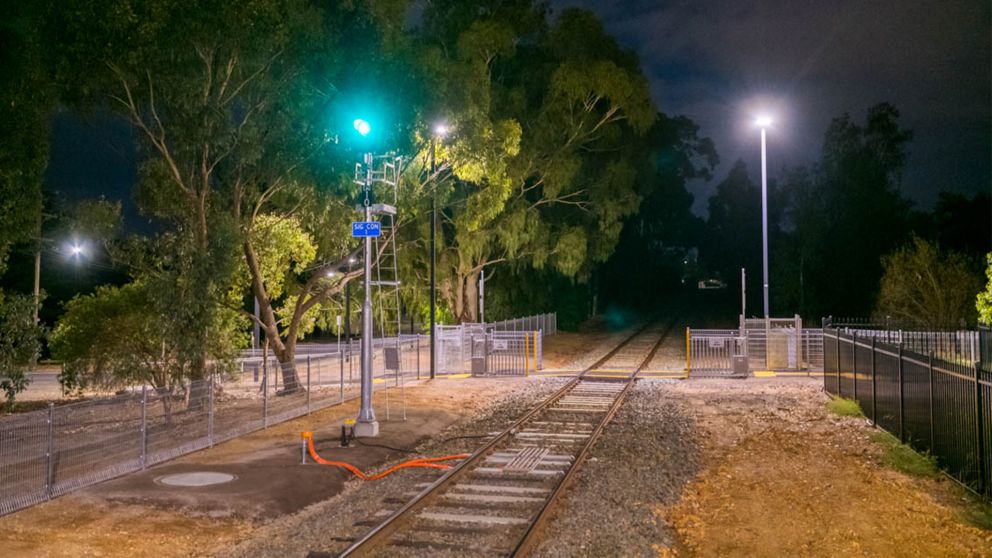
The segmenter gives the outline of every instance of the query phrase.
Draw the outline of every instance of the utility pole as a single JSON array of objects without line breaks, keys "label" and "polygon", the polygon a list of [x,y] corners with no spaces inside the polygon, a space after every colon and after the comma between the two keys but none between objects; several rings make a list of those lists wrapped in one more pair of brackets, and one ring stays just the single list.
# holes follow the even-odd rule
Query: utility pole
[{"label": "utility pole", "polygon": [[437,196],[436,167],[436,145],[437,139],[435,135],[431,142],[431,157],[432,197],[430,244],[430,251],[431,255],[430,264],[430,365],[429,379],[433,380],[436,376],[436,260],[436,237],[437,215]]},{"label": "utility pole", "polygon": [[[360,437],[376,437],[379,432],[379,424],[376,418],[372,404],[373,379],[372,375],[373,353],[372,349],[373,337],[371,290],[372,236],[367,236],[363,239],[364,245],[364,274],[363,278],[364,288],[364,295],[362,317],[361,363],[361,403],[358,417],[354,426],[354,435]],[[373,181],[373,153],[366,153],[364,159],[365,164],[364,199],[364,218],[366,223],[372,222],[372,210],[370,197]]]}]

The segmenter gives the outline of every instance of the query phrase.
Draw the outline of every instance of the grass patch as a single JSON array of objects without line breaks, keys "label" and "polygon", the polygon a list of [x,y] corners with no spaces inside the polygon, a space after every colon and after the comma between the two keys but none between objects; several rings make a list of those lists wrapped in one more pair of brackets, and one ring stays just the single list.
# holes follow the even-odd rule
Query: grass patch
[{"label": "grass patch", "polygon": [[907,445],[900,443],[898,439],[889,433],[880,431],[872,434],[872,441],[882,445],[885,450],[885,460],[888,465],[899,471],[913,476],[928,477],[936,477],[939,472],[933,457],[927,454],[920,454]]},{"label": "grass patch", "polygon": [[854,400],[840,397],[833,397],[827,404],[827,410],[839,416],[856,417],[860,417],[864,416],[862,411],[858,402]]},{"label": "grass patch", "polygon": [[982,503],[966,511],[964,515],[967,521],[974,526],[984,530],[988,530],[992,531],[992,505]]}]

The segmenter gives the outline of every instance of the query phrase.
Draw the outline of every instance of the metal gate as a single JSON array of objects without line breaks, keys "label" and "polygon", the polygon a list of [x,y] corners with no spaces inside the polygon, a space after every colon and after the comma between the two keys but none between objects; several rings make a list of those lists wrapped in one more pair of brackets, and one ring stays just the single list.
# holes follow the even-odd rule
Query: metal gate
[{"label": "metal gate", "polygon": [[687,328],[686,332],[687,352],[687,365],[690,375],[699,376],[729,377],[747,374],[747,366],[746,355],[747,348],[746,337],[740,335],[738,330],[694,330]]},{"label": "metal gate", "polygon": [[511,375],[515,376],[528,375],[530,371],[539,369],[540,346],[542,341],[540,332],[491,331],[488,335],[488,349],[486,371],[488,375],[506,376]]}]

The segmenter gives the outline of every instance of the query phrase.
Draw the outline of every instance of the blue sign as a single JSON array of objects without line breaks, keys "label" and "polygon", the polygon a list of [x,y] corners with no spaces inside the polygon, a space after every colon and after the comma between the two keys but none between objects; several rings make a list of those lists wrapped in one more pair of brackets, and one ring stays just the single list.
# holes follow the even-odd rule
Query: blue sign
[{"label": "blue sign", "polygon": [[374,237],[381,237],[381,223],[377,221],[372,221],[366,222],[360,221],[358,222],[352,222],[352,236],[357,238]]}]

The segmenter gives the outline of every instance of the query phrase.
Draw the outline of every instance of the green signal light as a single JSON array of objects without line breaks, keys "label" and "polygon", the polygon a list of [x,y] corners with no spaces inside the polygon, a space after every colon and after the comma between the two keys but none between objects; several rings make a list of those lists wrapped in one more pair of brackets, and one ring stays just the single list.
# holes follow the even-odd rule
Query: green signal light
[{"label": "green signal light", "polygon": [[366,121],[362,119],[355,119],[353,125],[354,127],[359,134],[363,136],[367,136],[370,132],[371,128],[370,124]]}]

